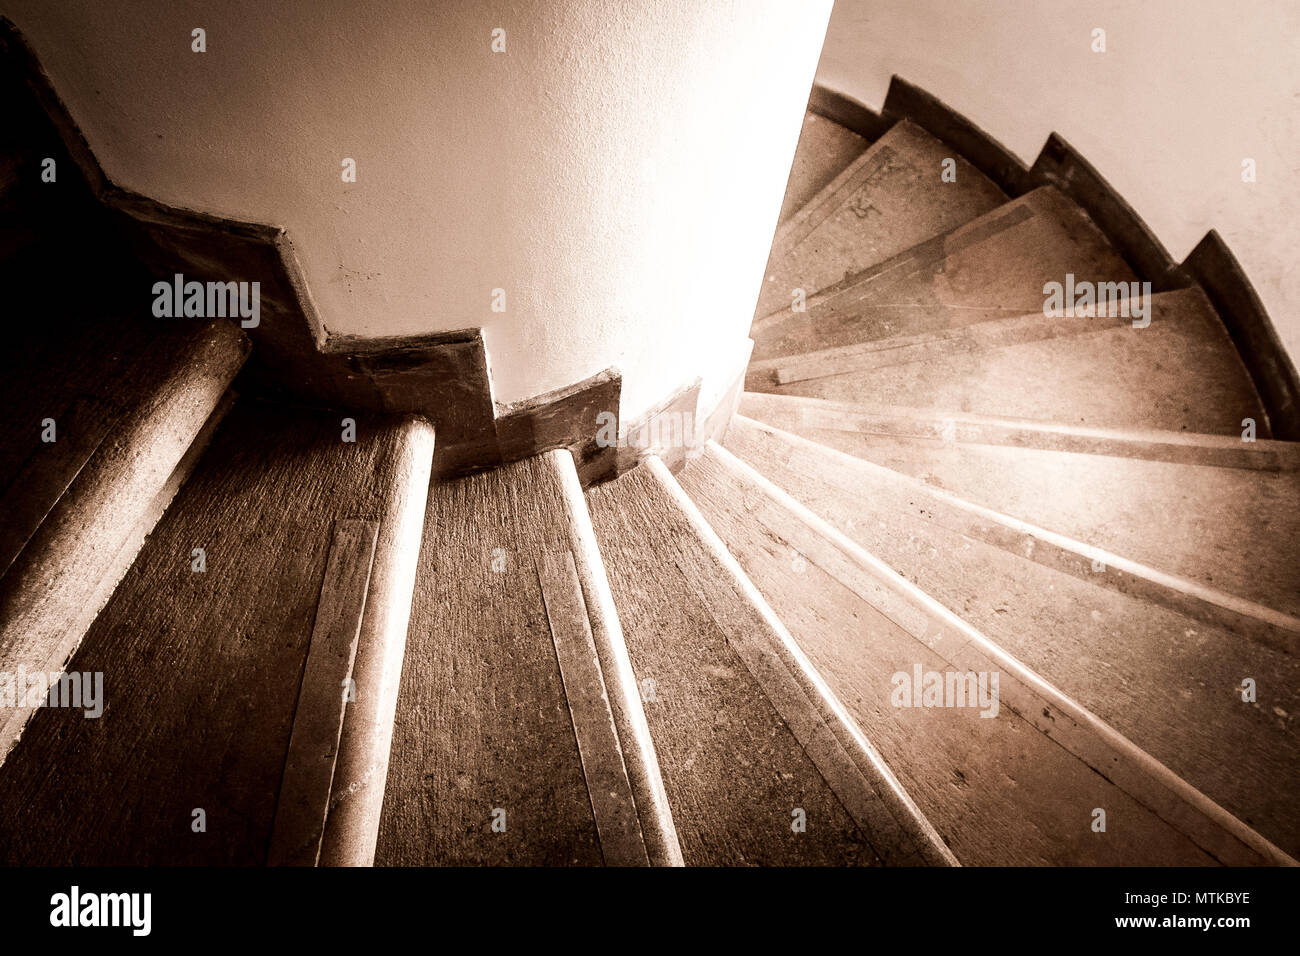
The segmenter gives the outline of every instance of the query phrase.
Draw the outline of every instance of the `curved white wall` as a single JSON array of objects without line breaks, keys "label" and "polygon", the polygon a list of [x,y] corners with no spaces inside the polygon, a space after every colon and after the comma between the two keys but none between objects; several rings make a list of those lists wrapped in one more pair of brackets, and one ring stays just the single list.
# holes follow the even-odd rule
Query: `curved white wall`
[{"label": "curved white wall", "polygon": [[[1051,130],[1059,131],[1130,202],[1176,259],[1181,260],[1211,227],[1218,229],[1252,280],[1292,358],[1300,356],[1300,187],[1300,5],[1292,0],[950,0],[837,0],[818,72],[818,81],[879,110],[891,75],[897,73],[947,102],[1030,164]],[[1242,183],[1242,159],[1256,159],[1258,182]],[[1092,30],[1106,30],[1107,53],[1092,53]]]},{"label": "curved white wall", "polygon": [[[163,202],[288,228],[328,332],[376,337],[483,326],[497,399],[508,403],[573,383],[612,364],[624,370],[624,415],[633,416],[697,376],[705,377],[705,398],[720,393],[744,346],[832,0],[416,0],[378,4],[321,0],[3,0],[0,7],[24,31],[112,179]],[[206,29],[207,53],[191,52],[191,29]],[[340,162],[356,159],[358,182],[342,183]],[[506,314],[490,311],[495,288],[506,289]],[[492,30],[506,30],[506,53],[492,52]]]}]

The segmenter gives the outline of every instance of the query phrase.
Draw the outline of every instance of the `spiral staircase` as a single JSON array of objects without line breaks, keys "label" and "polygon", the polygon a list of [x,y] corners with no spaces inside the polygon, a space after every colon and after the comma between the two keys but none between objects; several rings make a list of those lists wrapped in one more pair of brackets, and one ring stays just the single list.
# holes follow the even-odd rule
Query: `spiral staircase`
[{"label": "spiral staircase", "polygon": [[40,236],[4,246],[12,347],[2,359],[0,670],[104,675],[102,714],[88,720],[85,706],[8,706],[0,771],[0,860],[8,864],[477,865],[1290,865],[1300,846],[1296,722],[1300,709],[1300,444],[1272,438],[1269,413],[1209,297],[1194,283],[1143,294],[1144,315],[1044,313],[1046,283],[1137,283],[1139,274],[1075,200],[1049,183],[1012,196],[948,144],[908,118],[880,124],[871,138],[809,111],[757,307],[744,395],[723,441],[691,445],[675,475],[658,456],[586,489],[563,448],[461,478],[431,480],[434,431],[423,419],[301,407],[235,391],[250,342],[234,322],[180,323],[163,335],[133,311],[127,289],[139,271],[78,202],[53,211],[31,189],[43,151],[29,142],[4,142],[6,220]]}]

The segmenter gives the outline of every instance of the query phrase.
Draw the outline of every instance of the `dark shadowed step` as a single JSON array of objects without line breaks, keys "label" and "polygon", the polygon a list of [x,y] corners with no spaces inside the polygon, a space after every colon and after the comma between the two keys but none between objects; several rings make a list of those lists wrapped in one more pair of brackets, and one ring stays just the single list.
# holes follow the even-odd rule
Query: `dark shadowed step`
[{"label": "dark shadowed step", "polygon": [[1043,311],[1046,283],[1093,283],[1132,282],[1137,277],[1082,210],[1052,187],[1041,187],[943,234],[937,235],[821,290],[808,301],[807,312],[792,312],[789,305],[753,323],[754,359],[797,354],[883,338],[953,328],[989,319],[1006,318]]},{"label": "dark shadowed step", "polygon": [[79,178],[77,169],[65,152],[45,113],[26,89],[22,79],[9,70],[7,63],[0,63],[0,87],[5,90],[4,121],[0,129],[0,266],[47,237],[58,236],[66,241],[76,230],[87,228],[91,202],[89,192]]},{"label": "dark shadowed step", "polygon": [[[997,207],[1006,200],[1005,194],[951,149],[908,121],[899,122],[842,171],[777,230],[755,315],[790,314],[796,288],[810,298],[816,293],[928,239],[947,232]],[[945,163],[951,161],[953,181],[944,181]]]},{"label": "dark shadowed step", "polygon": [[780,214],[780,222],[784,222],[819,192],[866,149],[867,139],[831,120],[810,111],[806,113]]},{"label": "dark shadowed step", "polygon": [[604,576],[589,528],[572,456],[563,449],[431,488],[374,863],[381,865],[575,865],[673,863],[679,858],[647,734],[639,741],[627,728],[643,720],[629,681],[611,663],[609,641],[621,641],[611,603],[601,598]]},{"label": "dark shadowed step", "polygon": [[814,675],[790,653],[788,637],[657,458],[633,471],[588,493],[590,507],[652,731],[687,864],[941,864],[949,860],[941,844],[866,743],[856,737]]},{"label": "dark shadowed step", "polygon": [[[0,141],[0,263],[7,262],[37,240],[42,231],[42,218],[51,212],[45,205],[39,192],[41,168],[38,156],[15,150],[10,144]],[[47,196],[53,197],[57,192],[57,186],[47,191]]]},{"label": "dark shadowed step", "polygon": [[[976,864],[1254,864],[1286,862],[1285,855],[938,603],[712,442],[705,453],[685,470],[682,482],[816,666],[878,747],[894,772],[961,861]],[[916,684],[932,687],[917,700],[910,692]]]},{"label": "dark shadowed step", "polygon": [[[1296,716],[1300,703],[1300,663],[1292,653],[1101,584],[1111,571],[1103,566],[1083,577],[1073,576],[951,526],[926,490],[873,468],[842,469],[840,455],[759,429],[741,419],[734,424],[726,443],[752,467],[990,638],[1254,828],[1292,854],[1300,850],[1300,832],[1291,809],[1291,782],[1300,766]],[[1241,693],[1246,677],[1256,682],[1253,695]],[[1166,510],[1161,516],[1167,522],[1177,517]]]},{"label": "dark shadowed step", "polygon": [[[102,674],[102,716],[87,719],[82,709],[44,706],[33,715],[21,739],[0,770],[0,858],[9,863],[110,864],[265,864],[284,780],[300,699],[320,699],[321,688],[304,687],[304,673],[321,614],[353,615],[343,643],[356,646],[343,737],[321,745],[349,749],[347,724],[363,719],[385,694],[377,661],[391,654],[391,643],[404,633],[417,539],[403,530],[418,527],[432,459],[433,431],[425,422],[357,419],[352,442],[338,416],[243,402],[229,416],[66,667],[70,674]],[[368,559],[369,573],[330,573],[342,526],[367,528],[357,560]],[[365,597],[331,591],[328,583],[365,580]],[[328,791],[307,803],[321,810],[330,800]],[[347,688],[334,685],[324,692],[343,695]]]}]

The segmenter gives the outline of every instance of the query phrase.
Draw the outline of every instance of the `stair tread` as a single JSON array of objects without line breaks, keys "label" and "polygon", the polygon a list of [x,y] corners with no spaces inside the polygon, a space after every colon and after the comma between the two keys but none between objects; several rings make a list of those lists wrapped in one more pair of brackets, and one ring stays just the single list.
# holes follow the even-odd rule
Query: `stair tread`
[{"label": "stair tread", "polygon": [[[842,470],[806,442],[794,443],[739,419],[727,436],[728,449],[966,620],[1232,812],[1294,855],[1300,848],[1300,826],[1291,810],[1290,785],[1300,764],[1297,709],[1300,704],[1300,663],[1293,655],[1133,596],[1062,572],[947,526],[925,498],[869,469]],[[1264,689],[1256,703],[1243,703],[1238,688],[1248,675]]]},{"label": "stair tread", "polygon": [[[780,227],[773,245],[755,315],[759,317],[791,310],[793,290],[800,287],[809,298],[820,290],[898,254],[924,240],[949,231],[1002,204],[1007,198],[997,187],[950,148],[905,119],[896,124],[843,170]],[[956,161],[956,181],[942,183],[943,163],[947,158]]]},{"label": "stair tread", "polygon": [[797,382],[835,377],[841,381],[844,375],[877,368],[908,364],[959,354],[1010,346],[1026,342],[1080,335],[1130,324],[1131,319],[1119,317],[1045,317],[1041,312],[1003,318],[988,319],[955,328],[875,339],[864,342],[753,361],[747,371],[747,388],[762,390]]},{"label": "stair tread", "polygon": [[[68,374],[56,385],[32,384],[30,392],[9,396],[16,411],[6,425],[17,449],[4,457],[9,480],[0,505],[0,672],[21,666],[41,671],[64,663],[131,560],[192,462],[190,451],[223,405],[224,396],[247,355],[248,343],[239,328],[222,320],[177,323],[149,334],[136,335],[142,324],[125,321],[113,336],[114,322],[92,322],[94,333],[74,339],[80,347],[97,347],[102,362],[90,357],[39,367],[43,375]],[[31,711],[21,708],[0,721],[0,756],[10,747]],[[55,419],[55,442],[41,441],[44,418]],[[26,372],[15,372],[7,388],[27,381]]]},{"label": "stair tread", "polygon": [[[683,483],[816,665],[876,743],[889,764],[963,864],[1203,864],[1225,859],[1265,862],[1265,854],[1222,826],[1202,797],[1192,804],[1167,771],[1081,714],[1068,700],[1046,692],[1032,675],[1018,677],[1006,661],[982,652],[978,643],[962,637],[955,617],[925,611],[914,597],[903,602],[834,541],[743,476],[713,445],[683,473]],[[891,706],[895,674],[911,675],[917,665],[924,671],[1000,672],[1001,707],[996,718],[982,719],[972,708]],[[1110,836],[1092,832],[1093,809],[1106,809]]]},{"label": "stair tread", "polygon": [[822,290],[808,301],[806,313],[793,312],[787,299],[782,310],[757,320],[751,330],[757,360],[889,337],[956,327],[983,320],[1043,311],[1045,282],[1065,282],[1068,273],[1078,282],[1133,282],[1137,277],[1083,210],[1052,187],[1041,187],[942,234],[926,240]]},{"label": "stair tread", "polygon": [[[1146,314],[1139,320],[1131,310],[1123,308],[1094,315],[1046,315],[1042,309],[1021,315],[984,319],[964,325],[910,334],[902,334],[794,354],[776,356],[751,362],[747,372],[747,387],[753,390],[770,390],[794,382],[834,377],[877,368],[909,364],[1040,341],[1078,337],[1100,332],[1128,329],[1135,333],[1148,330],[1150,323],[1197,322],[1197,328],[1203,328],[1207,342],[1216,346],[1225,344],[1226,332],[1207,298],[1195,286],[1138,298],[1137,304]],[[1224,357],[1225,377],[1235,373],[1247,388],[1251,380],[1229,340]],[[1080,354],[1080,361],[1086,361],[1089,356]]]},{"label": "stair tread", "polygon": [[744,416],[852,454],[856,448],[873,446],[879,438],[927,439],[965,444],[1029,448],[1277,472],[1300,471],[1300,443],[1259,438],[1250,443],[1239,436],[1144,428],[1098,428],[1057,421],[959,412],[946,408],[925,409],[898,405],[849,402],[761,392],[744,392],[737,409]]},{"label": "stair tread", "polygon": [[[338,416],[243,402],[233,411],[71,659],[68,672],[103,672],[106,706],[100,719],[85,719],[78,710],[40,708],[0,771],[6,784],[0,797],[0,857],[8,862],[76,864],[264,864],[305,660],[335,521],[356,516],[387,521],[408,474],[412,424],[359,420],[355,443],[342,442]],[[207,832],[191,830],[194,808],[207,811]],[[206,571],[192,571],[192,548],[205,548]],[[372,615],[383,598],[372,587],[365,614]]]},{"label": "stair tread", "polygon": [[1047,338],[851,372],[830,377],[761,386],[763,391],[838,401],[896,404],[917,408],[943,408],[985,415],[1029,418],[1105,428],[1134,427],[1239,436],[1248,417],[1256,423],[1256,437],[1269,438],[1268,420],[1255,389],[1217,316],[1197,291],[1186,290],[1152,297],[1153,311],[1149,328],[1113,325],[1064,337]]},{"label": "stair tread", "polygon": [[807,110],[796,150],[783,202],[779,221],[783,223],[818,193],[867,148],[868,142],[865,138],[834,121]]},{"label": "stair tread", "polygon": [[[849,810],[865,785],[852,769],[827,758],[828,727],[798,690],[772,699],[772,687],[790,687],[789,678],[755,677],[755,655],[771,664],[779,638],[764,610],[740,591],[688,514],[665,469],[644,465],[588,493],[590,508],[638,681],[652,681],[653,696],[645,706],[687,865],[880,864],[898,854],[888,821],[878,830]],[[807,832],[794,833],[792,813],[798,808],[806,812]]]},{"label": "stair tread", "polygon": [[[739,416],[733,424],[735,435],[728,434],[728,442],[754,438],[773,448],[795,447],[822,471],[834,474],[850,483],[863,477],[890,485],[905,495],[924,500],[924,514],[962,534],[1028,557],[1039,563],[1107,587],[1113,588],[1217,626],[1224,626],[1249,639],[1290,652],[1300,649],[1300,618],[1180,575],[1170,574],[1120,554],[1009,515],[925,483],[910,476]],[[1104,566],[1109,573],[1098,575],[1098,566]]]},{"label": "stair tread", "polygon": [[[493,471],[432,485],[411,616],[375,863],[379,865],[601,864],[602,849],[547,610],[548,598],[535,559],[545,552],[567,550],[562,480],[555,456],[536,456]],[[493,813],[504,809],[505,832],[493,832]]]},{"label": "stair tread", "polygon": [[1245,470],[1045,450],[878,436],[840,444],[835,433],[803,436],[845,452],[902,473],[976,503],[1176,575],[1183,576],[1293,615],[1300,613],[1300,481],[1294,473]]}]

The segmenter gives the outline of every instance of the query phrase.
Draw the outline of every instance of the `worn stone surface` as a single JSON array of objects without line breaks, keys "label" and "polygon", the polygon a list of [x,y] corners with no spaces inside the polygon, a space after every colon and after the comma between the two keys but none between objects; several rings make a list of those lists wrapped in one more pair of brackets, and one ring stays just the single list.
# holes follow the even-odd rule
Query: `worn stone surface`
[{"label": "worn stone surface", "polygon": [[560,478],[554,458],[538,455],[493,471],[432,484],[410,621],[375,861],[376,865],[598,865],[604,861],[534,557],[543,549],[568,549]]},{"label": "worn stone surface", "polygon": [[378,522],[352,519],[336,523],[303,673],[283,775],[280,786],[267,861],[269,865],[316,866],[329,807],[346,704],[357,699],[352,673],[365,607],[378,530]]},{"label": "worn stone surface", "polygon": [[1220,435],[1139,427],[1111,429],[1011,417],[982,415],[943,409],[920,409],[874,403],[843,402],[748,391],[741,398],[739,414],[852,454],[888,440],[907,439],[1034,449],[1269,472],[1300,472],[1300,444],[1260,438],[1246,442],[1236,435]]},{"label": "worn stone surface", "polygon": [[[934,331],[898,335],[798,354],[753,361],[748,369],[747,387],[752,390],[780,390],[783,386],[816,379],[837,378],[836,386],[853,387],[845,376],[881,368],[918,363],[1052,339],[1076,337],[1106,330],[1129,328],[1138,331],[1133,322],[1147,323],[1121,311],[1102,315],[1046,316],[1041,310],[1023,315],[989,319]],[[1186,312],[1200,313],[1203,302],[1191,289],[1139,299],[1144,310],[1149,305],[1151,322],[1177,320]],[[1079,361],[1086,361],[1089,356],[1081,355]]]},{"label": "worn stone surface", "polygon": [[[683,483],[814,663],[882,753],[893,770],[963,864],[1210,864],[1214,859],[1144,804],[1152,795],[1133,796],[1097,771],[1117,772],[1083,725],[1070,726],[1071,745],[1088,756],[1078,755],[1043,729],[1041,716],[1019,710],[1038,697],[1021,689],[1013,706],[1010,680],[1001,690],[1007,695],[995,718],[980,718],[980,708],[893,706],[892,697],[897,673],[985,670],[990,662],[974,668],[971,653],[953,659],[940,624],[878,609],[870,584],[834,548],[773,500],[739,480],[710,451],[683,473]],[[1106,808],[1110,825],[1105,835],[1091,832],[1092,810]]]},{"label": "worn stone surface", "polygon": [[[11,507],[28,510],[20,525],[31,531],[0,582],[0,669],[11,671],[20,666],[42,671],[62,665],[81,640],[86,608],[106,596],[103,580],[122,564],[119,554],[136,530],[219,404],[245,358],[247,343],[238,329],[222,319],[176,325],[156,335],[122,381],[101,383],[83,397],[114,410],[109,427],[71,412],[65,417],[69,425],[97,430],[95,447],[73,476],[64,470],[69,463],[58,453],[59,442],[38,444],[19,478],[26,483],[12,490]],[[0,756],[8,749],[28,713],[21,709],[8,717],[0,731]],[[112,396],[99,400],[100,389]],[[63,440],[77,441],[70,433]]]},{"label": "worn stone surface", "polygon": [[783,223],[815,196],[867,148],[868,142],[865,138],[830,119],[809,111],[805,118],[782,205],[779,222]]},{"label": "worn stone surface", "polygon": [[1215,315],[1197,306],[1204,301],[1196,294],[1179,292],[1157,296],[1149,328],[1113,325],[1091,332],[953,354],[765,388],[778,393],[841,401],[862,401],[1111,428],[1138,427],[1242,437],[1244,418],[1256,421],[1256,437],[1268,438],[1267,421],[1258,397]]},{"label": "worn stone surface", "polygon": [[1300,479],[1293,473],[1273,473],[1060,452],[950,443],[883,440],[856,451],[857,455],[988,507],[1176,575],[1186,577],[1293,615],[1300,611]]},{"label": "worn stone surface", "polygon": [[[645,704],[686,865],[869,864],[880,861],[871,846],[871,837],[856,825],[751,672],[729,636],[729,624],[763,633],[763,620],[715,567],[687,520],[645,465],[587,494],[638,683],[654,692]],[[791,828],[794,809],[805,810],[808,831],[796,834]],[[720,621],[714,601],[721,601],[733,610]]]},{"label": "worn stone surface", "polygon": [[650,863],[608,695],[573,555],[567,550],[549,550],[539,555],[535,562],[541,584],[547,616],[599,838],[604,863],[613,866],[646,866]]},{"label": "worn stone surface", "polygon": [[[1009,652],[1294,856],[1300,848],[1300,823],[1295,819],[1290,792],[1300,759],[1295,715],[1300,704],[1300,665],[1293,654],[1132,595],[1055,570],[1027,556],[962,533],[924,495],[869,471],[838,469],[829,457],[762,433],[739,418],[728,439],[730,449],[872,553],[1002,645]],[[1243,702],[1240,690],[1245,675],[1267,690],[1254,703]],[[1098,583],[1113,571],[1094,572]]]},{"label": "worn stone surface", "polygon": [[[778,229],[765,275],[755,316],[791,314],[793,289],[802,289],[808,298],[931,237],[946,233],[1002,204],[1007,199],[1000,190],[946,146],[906,120],[896,125],[847,167]],[[944,160],[952,159],[955,181],[943,182]]]},{"label": "worn stone surface", "polygon": [[[1037,563],[1227,629],[1271,647],[1294,653],[1300,646],[1300,618],[1190,578],[1160,571],[1126,556],[1019,519],[866,460],[847,455],[798,436],[738,417],[727,442],[750,442],[762,447],[766,453],[788,461],[803,459],[823,477],[835,476],[848,485],[861,476],[888,484],[924,501],[924,514],[962,534],[1029,558]],[[1098,576],[1093,567],[1105,564],[1109,573]]]},{"label": "worn stone surface", "polygon": [[[392,470],[410,433],[408,423],[358,418],[356,443],[343,443],[338,416],[245,403],[229,415],[191,479],[185,484],[68,665],[69,671],[104,674],[104,715],[89,720],[78,710],[41,708],[0,770],[0,858],[9,863],[86,864],[263,864],[335,520],[342,518],[384,519],[392,493]],[[206,832],[192,830],[195,808],[206,812]],[[193,571],[194,548],[204,548],[206,571]]]},{"label": "worn stone surface", "polygon": [[957,327],[988,319],[1013,317],[1043,310],[1045,284],[1050,281],[1065,283],[1067,274],[1074,274],[1076,282],[1130,282],[1138,278],[1081,209],[1050,187],[1043,187],[1011,201],[942,234],[900,249],[898,253],[819,291],[809,299],[806,313],[794,313],[787,307],[753,323],[754,358],[790,355],[888,337]]}]

